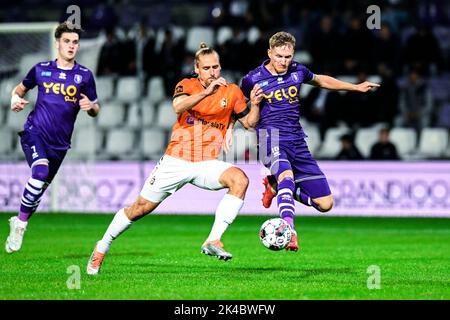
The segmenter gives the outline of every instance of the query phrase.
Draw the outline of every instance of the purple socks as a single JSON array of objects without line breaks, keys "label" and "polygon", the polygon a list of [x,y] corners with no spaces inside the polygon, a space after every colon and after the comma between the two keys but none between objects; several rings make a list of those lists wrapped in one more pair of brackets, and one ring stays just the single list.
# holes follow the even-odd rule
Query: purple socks
[{"label": "purple socks", "polygon": [[288,222],[290,226],[294,229],[294,224],[295,206],[294,202],[293,195],[295,188],[295,184],[292,178],[284,178],[278,185],[278,190],[277,199],[280,217]]},{"label": "purple socks", "polygon": [[28,181],[25,187],[21,200],[21,204],[18,219],[24,222],[28,221],[39,205],[42,196],[45,190],[45,181],[48,175],[49,170],[48,165],[42,165],[38,164],[32,168],[32,177]]}]

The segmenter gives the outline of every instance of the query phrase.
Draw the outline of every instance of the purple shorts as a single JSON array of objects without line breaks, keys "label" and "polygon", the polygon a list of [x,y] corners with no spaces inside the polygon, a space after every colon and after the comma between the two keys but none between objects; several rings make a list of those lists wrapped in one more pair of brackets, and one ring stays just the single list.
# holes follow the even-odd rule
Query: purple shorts
[{"label": "purple shorts", "polygon": [[50,184],[60,167],[62,163],[67,152],[67,150],[60,150],[49,148],[41,138],[38,133],[32,130],[28,129],[20,132],[19,133],[22,149],[25,155],[27,162],[30,167],[39,160],[43,160],[44,159],[48,160],[49,170],[49,174],[46,182]]},{"label": "purple shorts", "polygon": [[293,172],[296,185],[301,187],[311,198],[315,198],[327,196],[331,194],[327,179],[315,160],[312,156],[304,139],[286,142],[281,141],[276,144],[272,141],[268,140],[266,152],[261,152],[264,165],[268,168],[274,176],[278,179],[279,174],[287,170],[291,170]]}]

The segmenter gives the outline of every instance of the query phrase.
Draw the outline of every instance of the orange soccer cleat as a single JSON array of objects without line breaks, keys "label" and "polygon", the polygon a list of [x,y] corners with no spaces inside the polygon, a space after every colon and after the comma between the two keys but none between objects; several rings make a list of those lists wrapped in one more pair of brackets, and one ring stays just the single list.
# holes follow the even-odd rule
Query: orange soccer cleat
[{"label": "orange soccer cleat", "polygon": [[263,198],[262,199],[263,206],[266,208],[270,208],[273,199],[276,195],[277,194],[277,190],[272,186],[277,183],[274,180],[273,176],[265,176],[263,180],[263,184],[265,188],[264,192],[262,194]]},{"label": "orange soccer cleat", "polygon": [[286,246],[285,250],[290,251],[292,251],[297,252],[299,248],[298,245],[298,241],[297,234],[295,230],[293,230],[292,237],[290,243]]},{"label": "orange soccer cleat", "polygon": [[100,271],[101,265],[104,259],[105,255],[105,254],[98,251],[97,250],[97,246],[96,246],[93,251],[88,262],[87,269],[87,274],[92,275],[98,275]]}]

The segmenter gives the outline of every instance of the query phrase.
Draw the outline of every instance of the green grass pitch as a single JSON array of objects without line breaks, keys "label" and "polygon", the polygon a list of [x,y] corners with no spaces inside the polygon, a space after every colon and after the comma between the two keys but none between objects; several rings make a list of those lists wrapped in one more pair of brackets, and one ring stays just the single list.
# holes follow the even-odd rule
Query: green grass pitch
[{"label": "green grass pitch", "polygon": [[[150,215],[137,222],[115,242],[106,258],[100,276],[90,277],[85,274],[86,263],[95,243],[104,233],[113,215],[37,214],[30,222],[21,251],[10,255],[3,250],[0,256],[0,299],[203,299],[288,299],[450,299],[450,219],[322,217],[297,217],[296,222],[301,248],[299,252],[273,252],[263,247],[258,238],[259,227],[269,216],[239,216],[222,239],[227,250],[233,253],[233,260],[226,262],[200,254],[200,246],[208,234],[213,222],[214,216],[184,216]],[[373,265],[378,266],[380,271],[380,288],[368,289],[368,278],[375,275],[367,269]],[[11,214],[0,214],[0,235],[3,242],[9,231],[7,220]],[[80,289],[68,289],[67,282],[73,281],[78,266],[81,270]]]}]

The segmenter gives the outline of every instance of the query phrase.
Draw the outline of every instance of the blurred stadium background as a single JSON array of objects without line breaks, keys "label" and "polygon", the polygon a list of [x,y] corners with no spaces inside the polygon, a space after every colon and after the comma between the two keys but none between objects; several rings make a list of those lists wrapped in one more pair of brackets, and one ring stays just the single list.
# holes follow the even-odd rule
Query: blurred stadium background
[{"label": "blurred stadium background", "polygon": [[[448,264],[449,223],[450,211],[450,2],[441,0],[336,1],[292,0],[152,1],[134,0],[112,1],[17,0],[0,3],[0,210],[0,240],[6,238],[8,230],[7,218],[18,210],[24,185],[30,173],[16,136],[32,106],[18,114],[10,112],[10,92],[36,62],[53,58],[53,27],[68,17],[66,7],[78,4],[82,16],[81,25],[85,31],[77,61],[95,72],[101,112],[95,120],[80,112],[76,125],[72,147],[60,171],[45,196],[27,232],[21,252],[8,256],[2,249],[0,299],[449,299]],[[256,161],[256,135],[236,125],[232,151],[223,159],[239,163],[251,180],[241,214],[224,236],[225,245],[234,255],[232,262],[223,264],[199,253],[201,244],[213,223],[215,209],[225,190],[211,193],[188,185],[164,202],[156,211],[171,215],[152,215],[136,224],[115,243],[98,278],[88,279],[83,270],[93,246],[111,221],[111,216],[66,213],[113,213],[134,201],[156,161],[164,153],[175,118],[170,99],[176,81],[193,70],[193,55],[201,40],[214,46],[221,55],[223,74],[229,81],[239,83],[241,77],[265,60],[269,35],[280,30],[287,30],[297,37],[296,60],[306,65],[315,73],[324,73],[355,82],[367,79],[383,84],[379,89],[366,95],[325,91],[304,85],[301,90],[303,125],[308,135],[309,146],[329,180],[335,200],[334,210],[323,216],[297,203],[297,215],[312,215],[295,219],[302,249],[298,253],[269,251],[259,244],[258,230],[263,221],[278,213],[275,201],[270,209],[263,209],[260,200],[265,169]],[[372,159],[371,148],[378,141],[380,128],[390,128],[390,139],[397,149],[398,157],[389,152],[384,161]],[[381,30],[366,29],[367,7],[374,4],[381,8]],[[381,269],[381,287],[371,281],[373,267]],[[78,269],[79,287],[70,286],[75,274]],[[419,218],[379,219],[378,216]],[[36,98],[34,89],[27,97],[32,101]]]},{"label": "blurred stadium background", "polygon": [[[16,132],[20,130],[29,110],[16,114],[9,111],[10,93],[13,86],[20,82],[31,66],[39,61],[53,58],[53,27],[67,18],[66,7],[75,4],[81,8],[81,25],[85,31],[77,61],[95,72],[101,112],[99,117],[92,119],[83,113],[79,114],[73,138],[73,144],[59,176],[41,210],[89,211],[112,195],[120,198],[103,210],[110,212],[131,199],[116,189],[123,179],[134,185],[127,194],[133,197],[156,160],[164,153],[176,117],[171,106],[171,94],[177,81],[192,71],[193,64],[192,55],[203,40],[220,52],[224,78],[238,84],[242,76],[265,59],[269,35],[278,30],[287,30],[295,35],[298,43],[295,58],[316,73],[325,73],[353,82],[369,80],[381,83],[381,88],[366,95],[325,91],[305,85],[301,88],[303,121],[311,151],[321,162],[335,189],[338,213],[345,214],[351,206],[339,210],[341,204],[354,201],[354,190],[379,193],[380,198],[412,200],[416,201],[418,207],[403,205],[418,212],[425,201],[430,205],[424,214],[449,211],[450,181],[447,167],[450,156],[449,130],[450,126],[450,48],[449,3],[444,1],[319,1],[230,0],[218,1],[132,1],[78,2],[27,0],[1,4],[0,22],[0,159],[1,203],[6,207],[1,211],[16,211],[21,187],[28,174]],[[243,212],[259,213],[259,181],[265,172],[256,164],[256,135],[237,125],[234,132],[233,149],[222,159],[243,163],[257,181],[253,196],[248,196],[249,208]],[[390,128],[390,140],[396,147],[399,160],[371,162],[371,146],[378,141],[380,128]],[[376,3],[381,9],[381,30],[370,30],[366,27],[367,7]],[[75,192],[81,197],[97,198],[77,205],[65,200],[63,194]],[[355,209],[363,214],[369,200],[367,195]],[[395,188],[393,173],[401,180],[401,185]],[[27,96],[32,102],[37,94],[35,89]],[[382,209],[388,214],[393,207],[383,204]],[[90,209],[79,206],[91,201]],[[77,171],[78,188],[72,176]],[[358,149],[361,156],[355,156],[354,147]],[[349,163],[337,160],[356,160]]]}]

